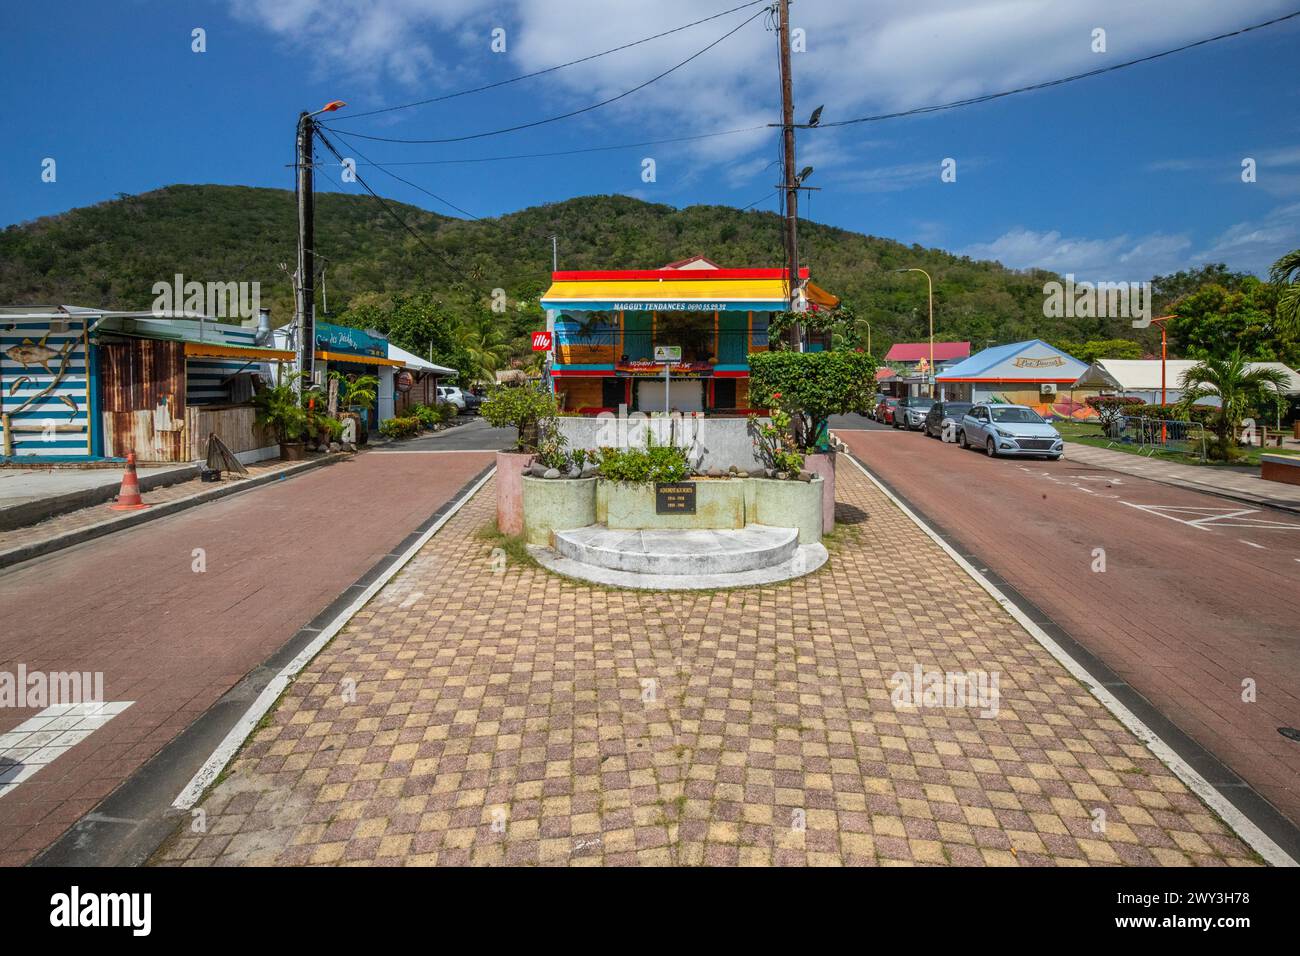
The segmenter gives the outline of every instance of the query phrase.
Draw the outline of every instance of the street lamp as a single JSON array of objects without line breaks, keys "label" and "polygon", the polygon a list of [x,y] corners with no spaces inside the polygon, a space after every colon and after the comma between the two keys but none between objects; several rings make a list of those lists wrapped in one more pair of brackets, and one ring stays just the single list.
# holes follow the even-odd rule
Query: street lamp
[{"label": "street lamp", "polygon": [[[1151,323],[1160,323],[1161,337],[1161,402],[1162,406],[1167,404],[1166,383],[1167,341],[1167,331],[1165,323],[1176,316],[1173,314],[1151,319]],[[1167,426],[1162,420],[1162,444],[1166,444],[1167,436]]]},{"label": "street lamp", "polygon": [[348,105],[343,101],[336,100],[330,102],[320,109],[316,111],[306,114],[309,118],[322,113],[336,111]]},{"label": "street lamp", "polygon": [[934,398],[934,334],[932,278],[926,270],[918,268],[902,268],[893,270],[898,273],[917,272],[925,275],[927,279],[929,314],[929,373],[930,379],[928,383],[929,397]]}]

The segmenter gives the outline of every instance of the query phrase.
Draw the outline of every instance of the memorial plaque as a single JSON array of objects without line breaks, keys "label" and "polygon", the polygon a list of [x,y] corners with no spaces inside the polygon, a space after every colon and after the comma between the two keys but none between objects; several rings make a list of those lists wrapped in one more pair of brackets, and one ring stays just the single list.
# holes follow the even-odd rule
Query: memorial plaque
[{"label": "memorial plaque", "polygon": [[696,514],[696,485],[692,482],[681,483],[656,483],[655,487],[656,499],[656,514],[662,515],[669,514]]}]

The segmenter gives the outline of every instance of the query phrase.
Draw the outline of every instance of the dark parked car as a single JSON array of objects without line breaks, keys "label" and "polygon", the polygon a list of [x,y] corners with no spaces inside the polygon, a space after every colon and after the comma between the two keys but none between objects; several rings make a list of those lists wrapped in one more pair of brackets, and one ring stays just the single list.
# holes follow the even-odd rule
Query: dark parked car
[{"label": "dark parked car", "polygon": [[933,398],[916,396],[909,396],[899,400],[891,423],[894,427],[909,430],[918,430],[924,427],[925,417],[934,403]]},{"label": "dark parked car", "polygon": [[943,439],[945,426],[951,425],[952,440],[956,442],[956,432],[960,427],[963,416],[972,408],[972,403],[960,401],[949,401],[945,402],[937,402],[932,406],[927,414],[924,427],[925,432],[928,436]]}]

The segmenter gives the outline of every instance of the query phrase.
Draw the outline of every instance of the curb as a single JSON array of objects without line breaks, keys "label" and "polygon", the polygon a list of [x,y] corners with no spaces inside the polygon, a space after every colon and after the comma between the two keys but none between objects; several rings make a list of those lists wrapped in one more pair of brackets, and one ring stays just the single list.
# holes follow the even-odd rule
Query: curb
[{"label": "curb", "polygon": [[337,452],[318,459],[299,463],[282,470],[235,482],[179,500],[159,504],[142,511],[132,512],[40,541],[30,543],[0,553],[0,570],[101,537],[186,510],[197,505],[246,491],[268,483],[292,477],[314,469],[335,463],[354,454]]},{"label": "curb", "polygon": [[1184,480],[1138,473],[1124,470],[1101,463],[1070,459],[1067,439],[1067,448],[1062,460],[1071,461],[1077,466],[1096,468],[1133,478],[1150,481],[1179,489],[1213,495],[1225,499],[1300,515],[1300,505],[1261,498],[1218,486],[1204,485]]},{"label": "curb", "polygon": [[115,789],[26,865],[36,867],[142,866],[174,832],[247,737],[297,675],[371,598],[417,554],[451,516],[470,500],[496,469],[491,462],[457,491],[271,655],[253,669]]},{"label": "curb", "polygon": [[[77,511],[114,500],[120,488],[120,481],[111,484],[41,499],[0,509],[0,531],[9,531],[31,526],[49,518]],[[141,491],[146,492],[197,478],[199,474],[197,465],[191,463],[179,466],[162,473],[138,478]]]},{"label": "curb", "polygon": [[874,474],[852,453],[844,452],[846,458],[983,589],[988,593],[1026,632],[1087,689],[1241,839],[1272,866],[1295,867],[1300,859],[1300,828],[1241,777],[1161,713],[1154,705],[998,574],[980,556],[930,518],[921,516],[920,509],[890,484]]}]

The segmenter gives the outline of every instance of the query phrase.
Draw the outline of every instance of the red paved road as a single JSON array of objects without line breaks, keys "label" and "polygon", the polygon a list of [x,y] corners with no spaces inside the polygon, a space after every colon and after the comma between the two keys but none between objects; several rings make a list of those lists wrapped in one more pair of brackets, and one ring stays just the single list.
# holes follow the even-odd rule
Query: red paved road
[{"label": "red paved road", "polygon": [[[915,433],[837,430],[858,459],[976,554],[1190,735],[1253,785],[1294,821],[1300,821],[1300,745],[1278,734],[1279,726],[1300,726],[1300,620],[1295,609],[1300,587],[1300,518],[1071,463],[1067,458],[1057,462],[992,459]],[[1242,702],[1242,682],[1249,677],[1257,683],[1257,703]],[[1105,573],[1092,571],[1095,548],[1105,548]],[[1154,513],[1131,506],[1200,510]],[[1204,528],[1184,522],[1219,515]],[[1223,519],[1234,510],[1253,514]]]},{"label": "red paved road", "polygon": [[[374,452],[107,537],[0,573],[0,671],[103,671],[105,700],[136,703],[0,799],[0,865],[22,864],[54,840],[354,582],[494,458],[490,451],[407,454]],[[37,710],[0,710],[0,733],[10,730]],[[193,551],[206,551],[206,572],[193,572]]]}]

